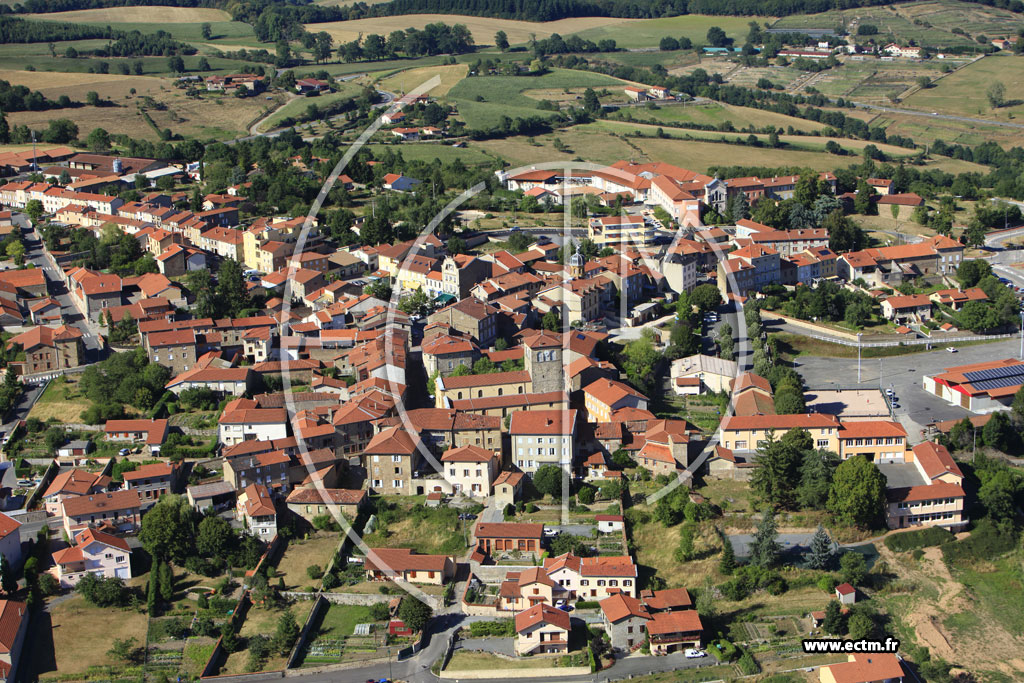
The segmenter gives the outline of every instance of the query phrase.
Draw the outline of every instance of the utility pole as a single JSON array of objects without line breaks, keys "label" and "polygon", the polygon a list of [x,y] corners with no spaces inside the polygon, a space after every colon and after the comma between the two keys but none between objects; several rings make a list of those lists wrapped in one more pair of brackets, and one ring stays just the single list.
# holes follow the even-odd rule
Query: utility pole
[{"label": "utility pole", "polygon": [[[858,386],[861,382],[861,365],[862,343],[861,339],[863,334],[859,332],[857,333],[858,343]],[[1024,316],[1022,316],[1022,324],[1024,324]]]}]

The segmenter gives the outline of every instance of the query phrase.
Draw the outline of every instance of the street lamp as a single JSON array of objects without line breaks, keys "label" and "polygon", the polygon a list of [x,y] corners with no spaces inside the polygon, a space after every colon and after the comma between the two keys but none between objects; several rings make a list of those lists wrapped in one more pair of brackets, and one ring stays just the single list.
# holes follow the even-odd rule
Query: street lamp
[{"label": "street lamp", "polygon": [[[861,355],[862,333],[858,332],[857,334],[858,344],[858,384],[862,383],[861,382]],[[1022,325],[1024,325],[1024,316],[1022,316]]]}]

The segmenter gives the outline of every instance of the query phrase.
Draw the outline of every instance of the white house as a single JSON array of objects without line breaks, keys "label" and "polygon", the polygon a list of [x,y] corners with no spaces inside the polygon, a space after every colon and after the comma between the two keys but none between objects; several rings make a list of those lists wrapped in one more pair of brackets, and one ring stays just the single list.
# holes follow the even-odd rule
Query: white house
[{"label": "white house", "polygon": [[78,534],[73,545],[53,553],[54,567],[51,571],[63,587],[72,588],[87,574],[93,574],[99,577],[131,578],[131,567],[130,563],[131,549],[126,541],[118,537],[89,528]]}]

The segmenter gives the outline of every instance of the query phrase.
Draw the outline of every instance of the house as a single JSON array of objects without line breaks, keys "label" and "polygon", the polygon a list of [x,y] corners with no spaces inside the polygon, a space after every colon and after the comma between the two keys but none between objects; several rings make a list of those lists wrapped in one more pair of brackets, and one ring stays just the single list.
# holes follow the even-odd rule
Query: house
[{"label": "house", "polygon": [[989,296],[979,287],[972,287],[965,290],[955,289],[946,289],[933,292],[930,296],[931,302],[948,306],[955,311],[960,311],[967,302],[974,301],[987,301]]},{"label": "house", "polygon": [[881,302],[881,309],[884,317],[890,320],[904,319],[931,320],[931,298],[927,295],[916,295],[901,295],[888,297]]},{"label": "house", "polygon": [[481,354],[479,348],[471,339],[455,337],[445,334],[434,337],[421,345],[421,352],[425,370],[428,377],[433,376],[435,372],[445,377],[449,376],[460,366],[471,368]]},{"label": "house", "polygon": [[[418,140],[420,135],[420,129],[415,127],[397,127],[391,130],[392,135],[402,140]],[[393,184],[391,188],[387,187],[384,189],[395,189]]]},{"label": "house", "polygon": [[455,564],[451,556],[443,555],[424,555],[405,548],[370,548],[365,560],[366,580],[371,581],[387,581],[396,578],[415,583],[443,585],[455,577]]},{"label": "house", "polygon": [[532,554],[539,557],[542,551],[543,524],[535,523],[507,523],[503,522],[491,523],[479,521],[474,529],[474,536],[481,550],[492,555],[503,553]]},{"label": "house", "polygon": [[568,638],[571,625],[569,613],[544,603],[540,603],[516,615],[515,620],[516,637],[515,642],[515,653],[520,656],[530,654],[568,654]]},{"label": "house", "polygon": [[490,495],[492,483],[498,475],[501,457],[493,451],[472,444],[446,450],[441,459],[445,477],[452,485],[455,493],[463,493],[472,497],[485,498]]},{"label": "house", "polygon": [[514,412],[509,423],[509,433],[512,444],[512,460],[519,470],[531,476],[543,465],[551,465],[572,467],[575,459],[577,428],[577,410],[530,410]]},{"label": "house", "polygon": [[277,534],[277,513],[274,501],[267,487],[259,484],[250,484],[238,496],[236,507],[236,519],[243,522],[248,533],[264,541],[271,541]]},{"label": "house", "polygon": [[124,539],[90,528],[78,534],[72,545],[52,554],[54,567],[51,571],[58,580],[63,588],[73,588],[87,573],[102,577],[122,578],[126,580],[131,578],[131,548]]},{"label": "house", "polygon": [[29,611],[26,603],[8,600],[0,600],[0,681],[17,681],[19,677],[19,670],[20,658],[29,622]]},{"label": "house", "polygon": [[133,471],[122,474],[126,489],[134,489],[138,492],[144,508],[151,507],[163,495],[176,492],[181,467],[176,463],[154,463],[140,466]]},{"label": "house", "polygon": [[362,458],[372,492],[380,494],[403,494],[412,495],[412,481],[414,474],[418,469],[420,457],[418,450],[421,443],[418,435],[414,438],[404,426],[393,426],[375,434],[363,452]]},{"label": "house", "polygon": [[835,664],[821,666],[818,671],[820,683],[903,683],[905,674],[901,661],[897,655],[892,653],[848,654],[848,661]]},{"label": "house", "polygon": [[186,488],[186,497],[193,508],[201,512],[211,508],[217,510],[225,509],[234,506],[236,498],[236,489],[229,481],[219,481],[206,484],[191,485]]},{"label": "house", "polygon": [[61,516],[61,503],[68,498],[104,492],[110,486],[111,480],[109,476],[104,476],[98,473],[92,473],[78,469],[71,469],[57,473],[42,496],[44,508],[49,516]]},{"label": "house", "polygon": [[661,655],[679,651],[689,648],[700,648],[703,637],[703,626],[698,613],[694,610],[656,612],[646,624],[652,654]]},{"label": "house", "polygon": [[625,93],[630,100],[639,102],[648,100],[653,98],[646,89],[633,86],[627,86],[623,89]]},{"label": "house", "polygon": [[304,78],[296,80],[295,87],[297,92],[301,94],[320,93],[330,89],[329,82],[314,78]]},{"label": "house", "polygon": [[477,375],[470,375],[439,377],[435,378],[435,400],[437,409],[454,407],[456,402],[464,399],[497,397],[528,393],[531,377],[528,371],[514,371],[488,373]]},{"label": "house", "polygon": [[491,347],[497,339],[497,327],[498,309],[491,305],[472,298],[464,298],[429,315],[427,319],[427,324],[443,323],[472,338],[482,347]]},{"label": "house", "polygon": [[705,391],[718,392],[730,392],[732,383],[739,373],[736,362],[722,359],[718,357],[699,354],[673,361],[670,374],[673,380],[673,387],[676,393],[684,393],[679,390],[687,385],[677,385],[677,379],[697,379],[699,383],[699,394]]},{"label": "house", "polygon": [[383,189],[401,192],[406,192],[413,191],[422,181],[399,174],[390,173],[383,176]]},{"label": "house", "polygon": [[597,521],[599,533],[613,533],[622,531],[624,527],[623,515],[603,514],[599,514],[594,518]]},{"label": "house", "polygon": [[90,451],[92,447],[92,442],[87,440],[73,440],[58,448],[57,452],[58,458],[80,458],[86,456]]},{"label": "house", "polygon": [[525,475],[521,472],[503,471],[498,476],[493,483],[493,492],[495,505],[502,508],[510,504],[514,504],[521,496],[522,488]]},{"label": "house", "polygon": [[629,652],[642,645],[645,641],[646,625],[651,616],[640,600],[618,592],[600,601],[600,605],[605,626],[605,632],[609,635],[612,647],[621,652]]},{"label": "house", "polygon": [[232,368],[225,368],[209,366],[205,367],[194,366],[191,370],[186,371],[176,376],[165,385],[166,389],[179,396],[186,390],[196,388],[206,389],[220,396],[240,396],[251,390],[255,383],[256,378],[250,367]]},{"label": "house", "polygon": [[642,410],[647,410],[648,401],[646,396],[630,386],[618,381],[605,378],[600,378],[583,388],[584,403],[589,422],[610,422],[615,411],[624,408],[636,408]]},{"label": "house", "polygon": [[229,446],[248,440],[266,441],[285,438],[287,434],[287,411],[283,408],[258,408],[256,402],[250,399],[238,398],[228,403],[218,421],[218,437],[222,446]]},{"label": "house", "polygon": [[187,328],[151,332],[143,335],[150,361],[170,369],[175,376],[195,367],[198,354],[197,350],[198,346],[196,330]]},{"label": "house", "polygon": [[292,460],[282,449],[261,452],[232,455],[224,455],[223,478],[237,491],[242,491],[252,484],[259,484],[271,490],[288,489],[289,485],[289,468]]},{"label": "house", "polygon": [[336,520],[340,515],[351,522],[355,520],[360,510],[366,505],[368,498],[366,491],[335,488],[322,488],[318,486],[294,488],[289,494],[286,500],[286,506],[291,513],[312,524],[314,519],[319,516],[329,515]]},{"label": "house", "polygon": [[83,333],[78,328],[62,325],[56,328],[37,326],[10,338],[7,343],[7,349],[18,344],[26,354],[23,363],[23,373],[28,375],[37,373],[78,367],[84,361],[84,352]]},{"label": "house", "polygon": [[61,515],[64,521],[64,529],[69,536],[73,536],[78,530],[96,526],[111,526],[122,532],[133,531],[138,528],[141,520],[141,501],[137,490],[123,490],[111,492],[82,495],[65,498],[61,501]]},{"label": "house", "polygon": [[553,581],[567,591],[569,599],[598,600],[616,593],[622,593],[632,597],[636,597],[637,567],[630,556],[605,556],[582,558],[569,553],[544,560],[544,570]]},{"label": "house", "polygon": [[836,586],[835,591],[836,599],[843,605],[853,605],[856,601],[856,589],[848,583],[844,582]]},{"label": "house", "polygon": [[0,513],[0,554],[4,557],[11,568],[15,570],[20,567],[22,563],[21,540],[19,530],[21,524],[6,514]]},{"label": "house", "polygon": [[147,445],[151,453],[157,454],[167,437],[169,427],[166,419],[131,419],[127,420],[108,420],[104,426],[105,440],[119,442],[143,443]]}]

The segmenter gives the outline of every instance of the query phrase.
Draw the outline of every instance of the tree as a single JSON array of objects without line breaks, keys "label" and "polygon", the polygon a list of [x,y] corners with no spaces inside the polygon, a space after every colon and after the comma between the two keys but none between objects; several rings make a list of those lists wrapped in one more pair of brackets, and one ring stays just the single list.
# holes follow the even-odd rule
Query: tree
[{"label": "tree", "polygon": [[110,149],[110,137],[108,132],[103,128],[97,127],[91,131],[87,138],[86,142],[89,148],[95,152],[101,152]]},{"label": "tree", "polygon": [[994,109],[1004,106],[1006,102],[1005,97],[1006,88],[1002,82],[997,80],[991,83],[986,91],[986,96],[989,102],[990,106]]},{"label": "tree", "polygon": [[689,297],[690,302],[694,305],[703,313],[716,309],[722,302],[722,298],[718,288],[710,284],[702,284],[694,288]]},{"label": "tree", "polygon": [[859,610],[852,613],[849,617],[847,625],[848,638],[852,640],[864,640],[872,638],[875,634],[876,628],[874,622],[868,614],[863,611]]},{"label": "tree", "polygon": [[832,540],[823,527],[819,524],[815,533],[811,540],[810,549],[810,556],[808,560],[808,568],[822,570],[827,569],[831,566],[833,551]]},{"label": "tree", "polygon": [[6,595],[10,596],[17,592],[18,588],[17,579],[11,566],[5,555],[0,554],[0,587]]},{"label": "tree", "polygon": [[823,621],[823,627],[826,632],[832,635],[842,635],[845,631],[845,626],[841,608],[837,600],[830,600],[825,611],[825,617]]},{"label": "tree", "polygon": [[411,595],[406,595],[402,600],[398,610],[398,617],[410,628],[415,632],[419,632],[424,628],[433,616],[432,608],[415,597]]},{"label": "tree", "polygon": [[44,211],[43,206],[41,201],[37,199],[33,199],[26,202],[25,211],[34,225],[38,223]]},{"label": "tree", "polygon": [[197,66],[197,70],[203,72],[211,70],[211,66],[206,57],[200,57]]},{"label": "tree", "polygon": [[129,664],[136,664],[140,662],[142,658],[142,648],[137,646],[137,640],[133,636],[126,639],[115,639],[111,647],[107,652],[108,656],[121,662]]},{"label": "tree", "polygon": [[216,515],[212,515],[203,518],[199,523],[196,538],[196,550],[201,557],[212,559],[220,559],[225,557],[230,551],[236,536],[229,523],[221,517]]},{"label": "tree", "polygon": [[865,179],[860,179],[857,184],[856,193],[854,200],[854,212],[863,215],[873,215],[877,213],[877,205],[872,199],[877,193],[874,188],[867,183]]},{"label": "tree", "polygon": [[867,569],[864,556],[859,552],[845,552],[840,558],[840,565],[841,577],[843,581],[855,587],[862,584],[867,574]]},{"label": "tree", "polygon": [[158,500],[143,518],[139,538],[141,545],[153,558],[168,559],[181,565],[195,552],[196,532],[192,508],[184,497],[177,495],[165,495]]},{"label": "tree", "polygon": [[100,106],[100,97],[96,91],[89,91],[86,95],[86,103],[90,106]]},{"label": "tree", "polygon": [[727,535],[720,531],[719,532],[722,544],[722,552],[719,564],[719,570],[722,574],[731,575],[735,570],[737,565],[733,546]]},{"label": "tree", "polygon": [[536,471],[533,477],[533,483],[539,493],[545,495],[549,495],[553,498],[560,499],[562,494],[563,476],[563,471],[558,465],[547,464],[539,467]]},{"label": "tree", "polygon": [[767,568],[773,567],[778,561],[781,552],[781,548],[777,540],[777,528],[774,511],[769,508],[764,513],[755,533],[750,550],[750,561],[752,565]]},{"label": "tree", "polygon": [[541,323],[542,328],[546,330],[557,332],[561,331],[561,325],[559,313],[557,308],[552,307],[542,316]]},{"label": "tree", "polygon": [[827,503],[825,508],[842,523],[863,528],[873,528],[878,525],[884,516],[886,501],[886,478],[876,466],[862,455],[856,455],[840,463],[835,472]]},{"label": "tree", "polygon": [[222,308],[223,312],[231,317],[237,317],[239,313],[251,306],[251,300],[245,282],[240,264],[236,260],[228,258],[221,262],[217,275],[217,286],[216,290],[217,300]]},{"label": "tree", "polygon": [[674,51],[679,49],[679,41],[675,38],[666,36],[660,39],[659,44],[659,49],[663,51]]},{"label": "tree", "polygon": [[643,335],[639,338],[631,341],[626,345],[621,354],[621,365],[626,374],[629,381],[643,393],[649,395],[653,389],[655,367],[662,356],[654,346],[649,329],[645,330]]},{"label": "tree", "polygon": [[168,66],[170,70],[178,74],[185,73],[185,66],[182,57],[177,55],[168,56]]},{"label": "tree", "polygon": [[726,47],[730,42],[725,33],[724,30],[716,26],[712,26],[707,30],[706,39],[708,44],[713,47]]},{"label": "tree", "polygon": [[16,239],[7,244],[6,250],[6,255],[14,261],[16,265],[23,265],[26,251],[24,244],[20,240]]},{"label": "tree", "polygon": [[159,596],[164,603],[170,603],[173,599],[173,570],[168,562],[162,562],[156,565]]},{"label": "tree", "polygon": [[503,51],[507,51],[510,46],[508,38],[506,32],[502,30],[498,30],[495,35],[495,45],[499,50]]},{"label": "tree", "polygon": [[601,106],[600,101],[596,93],[592,88],[588,87],[584,93],[583,106],[588,112],[595,113],[601,110]]},{"label": "tree", "polygon": [[835,469],[839,463],[839,457],[833,452],[821,449],[815,449],[804,454],[800,468],[800,482],[796,493],[798,505],[802,508],[823,509],[826,505]]},{"label": "tree", "polygon": [[212,37],[211,23],[203,23],[201,26],[201,34],[204,40],[210,40]]},{"label": "tree", "polygon": [[1005,453],[1010,452],[1015,444],[1019,441],[1019,437],[1012,425],[1007,411],[999,411],[992,414],[989,420],[982,429],[982,437],[985,445]]},{"label": "tree", "polygon": [[961,262],[956,271],[956,277],[964,288],[974,287],[983,279],[992,274],[992,269],[990,263],[982,259],[969,259]]},{"label": "tree", "polygon": [[282,656],[287,656],[295,642],[300,630],[295,618],[292,612],[286,610],[279,618],[276,629],[274,642],[277,649]]}]

